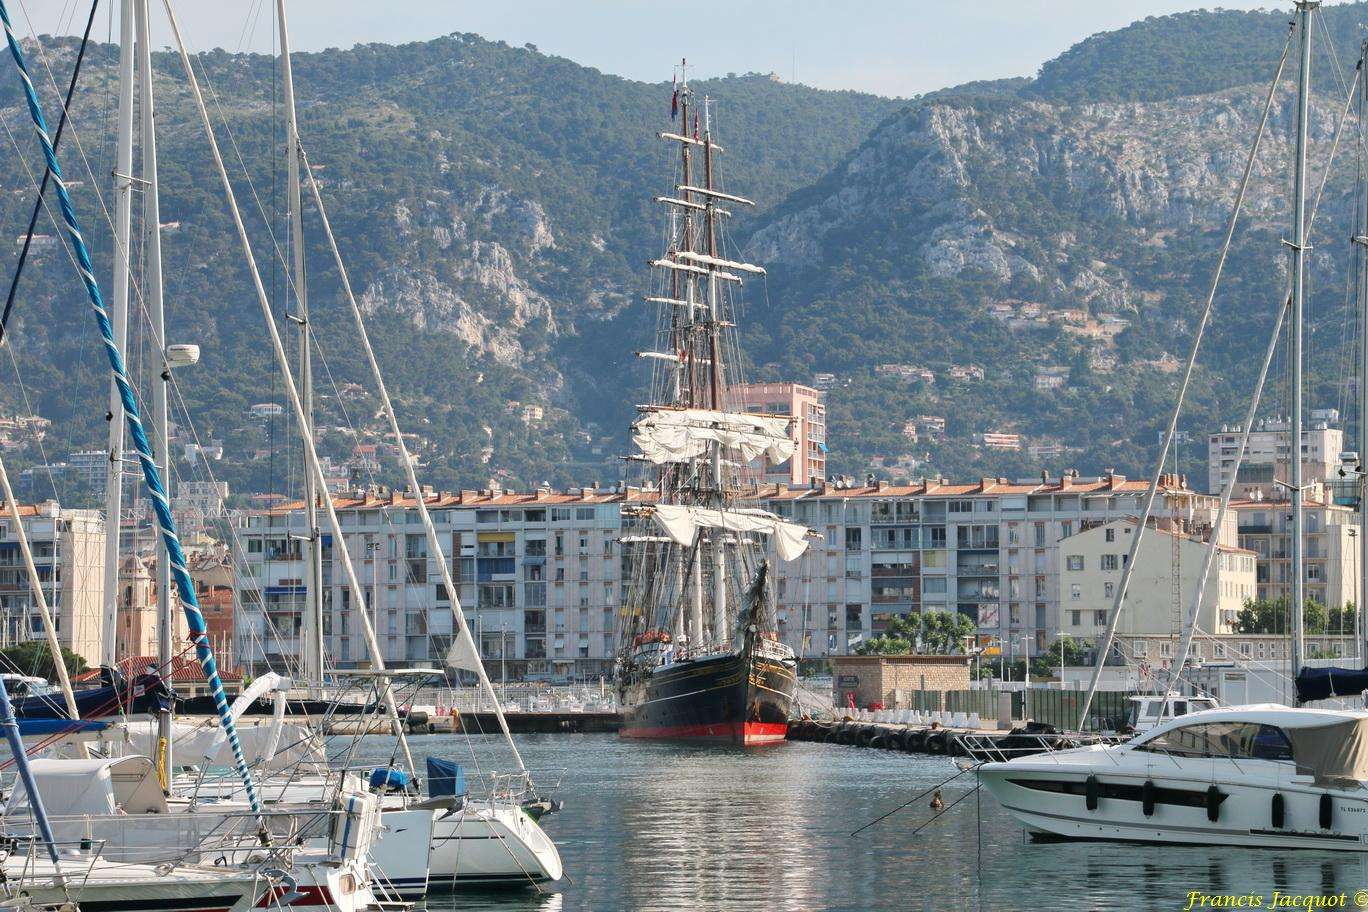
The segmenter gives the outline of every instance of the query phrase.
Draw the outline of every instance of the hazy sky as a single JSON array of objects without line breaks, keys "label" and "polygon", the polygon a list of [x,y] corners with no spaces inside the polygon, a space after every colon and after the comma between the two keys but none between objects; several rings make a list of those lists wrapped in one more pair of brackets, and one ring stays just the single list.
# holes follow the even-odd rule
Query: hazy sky
[{"label": "hazy sky", "polygon": [[[950,3],[921,0],[696,0],[682,6],[641,0],[287,0],[293,48],[309,51],[375,41],[393,43],[425,39],[453,32],[471,32],[517,45],[532,43],[540,49],[610,73],[647,81],[669,79],[672,62],[685,55],[703,76],[749,71],[770,72],[811,85],[905,96],[971,80],[1034,74],[1040,64],[1088,35],[1122,26],[1137,19],[1200,7],[1194,0],[971,0]],[[272,49],[274,0],[179,0],[175,8],[192,48]],[[19,32],[79,32],[89,7],[87,0],[26,0],[14,14]],[[1269,8],[1268,2],[1222,0],[1221,7],[1242,9]],[[102,10],[98,35],[106,39],[111,25]],[[152,0],[155,21],[164,18],[161,1]],[[682,8],[692,13],[687,24],[671,13]],[[169,32],[163,27],[157,44],[169,43]],[[111,11],[119,0],[105,0]]]}]

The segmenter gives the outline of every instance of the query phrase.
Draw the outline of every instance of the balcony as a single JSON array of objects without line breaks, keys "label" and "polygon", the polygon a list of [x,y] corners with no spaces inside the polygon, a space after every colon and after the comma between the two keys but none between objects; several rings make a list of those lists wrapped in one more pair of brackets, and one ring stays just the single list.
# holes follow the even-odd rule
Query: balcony
[{"label": "balcony", "polygon": [[999,563],[995,561],[986,561],[982,562],[972,562],[960,563],[957,567],[957,576],[997,576],[999,572]]}]

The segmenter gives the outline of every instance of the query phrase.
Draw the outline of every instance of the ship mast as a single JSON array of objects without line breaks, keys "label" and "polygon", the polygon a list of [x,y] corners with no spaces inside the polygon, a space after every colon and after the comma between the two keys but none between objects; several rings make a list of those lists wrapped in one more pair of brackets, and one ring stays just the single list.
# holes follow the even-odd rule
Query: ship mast
[{"label": "ship mast", "polygon": [[1294,173],[1292,258],[1291,369],[1291,410],[1289,434],[1289,480],[1293,526],[1290,547],[1292,583],[1290,624],[1292,635],[1291,674],[1294,680],[1300,672],[1305,658],[1303,622],[1305,581],[1304,556],[1304,491],[1302,481],[1303,337],[1306,254],[1305,218],[1306,199],[1307,142],[1311,56],[1311,17],[1320,0],[1298,0],[1296,5],[1299,28],[1299,68]]},{"label": "ship mast", "polygon": [[[672,194],[655,198],[670,209],[669,240],[665,255],[649,264],[665,271],[658,294],[645,299],[664,308],[657,326],[657,342],[664,350],[637,354],[665,365],[656,372],[651,403],[640,408],[646,415],[639,421],[674,426],[666,435],[677,444],[681,438],[689,442],[678,452],[663,453],[673,445],[655,440],[651,445],[660,505],[681,515],[703,511],[706,519],[657,549],[658,538],[646,537],[639,568],[642,594],[658,611],[644,620],[648,629],[669,632],[674,642],[693,651],[730,646],[733,640],[727,576],[733,545],[751,543],[737,528],[757,520],[737,521],[729,514],[733,492],[728,467],[750,460],[754,453],[788,441],[787,430],[775,420],[729,411],[726,403],[729,378],[725,360],[732,347],[723,335],[731,325],[726,284],[741,284],[743,274],[764,275],[763,268],[721,256],[720,221],[731,213],[723,205],[754,205],[750,200],[719,190],[715,157],[724,150],[713,141],[712,111],[707,97],[698,102],[687,80],[687,61],[680,61],[671,104],[672,127],[658,136],[681,147]],[[737,435],[746,437],[747,454],[738,460]],[[735,550],[741,571],[745,571],[744,549]],[[668,572],[651,572],[658,562]],[[733,596],[742,586],[732,585]]]},{"label": "ship mast", "polygon": [[[708,266],[708,320],[706,332],[710,365],[710,398],[714,411],[725,411],[723,400],[722,366],[718,336],[721,328],[721,316],[718,295],[717,262],[711,262]],[[714,528],[711,533],[713,560],[713,600],[712,639],[715,644],[724,645],[730,640],[730,626],[726,601],[727,595],[725,575],[724,530]],[[705,95],[703,108],[704,132],[705,220],[708,256],[714,261],[718,259],[716,228],[716,208],[709,100]],[[712,448],[712,477],[715,495],[719,509],[725,501],[723,471],[723,446],[719,441]]]}]

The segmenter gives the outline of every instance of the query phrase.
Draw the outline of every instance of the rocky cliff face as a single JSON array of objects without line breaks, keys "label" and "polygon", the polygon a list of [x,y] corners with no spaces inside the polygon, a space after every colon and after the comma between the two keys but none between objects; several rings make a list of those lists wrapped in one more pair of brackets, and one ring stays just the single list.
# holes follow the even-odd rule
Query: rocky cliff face
[{"label": "rocky cliff face", "polygon": [[[1113,244],[1160,247],[1172,231],[1217,229],[1227,220],[1264,99],[1257,86],[1144,104],[1051,104],[1039,101],[990,99],[915,105],[884,124],[822,183],[793,197],[750,237],[749,254],[778,268],[805,270],[829,262],[832,253],[871,246],[915,260],[929,277],[947,280],[972,271],[1005,290],[1015,280],[1050,283],[1053,293],[1098,311],[1133,308],[1134,267],[1121,250],[1095,251],[1077,227],[1105,225]],[[1244,212],[1249,222],[1273,224],[1285,218],[1291,96],[1286,91],[1277,97]],[[1311,141],[1329,144],[1338,104],[1318,98]],[[1041,220],[1049,215],[1075,224],[1055,234],[1040,232]]]},{"label": "rocky cliff face", "polygon": [[[417,331],[452,334],[469,346],[474,354],[511,368],[526,369],[529,345],[544,356],[546,338],[558,333],[556,308],[525,274],[536,275],[542,251],[556,247],[546,211],[535,201],[519,199],[500,187],[486,186],[468,200],[456,201],[449,192],[419,205],[402,202],[394,206],[392,227],[408,255],[373,278],[358,300],[365,312],[371,315],[402,317]],[[435,259],[424,249],[431,244],[440,252]]]},{"label": "rocky cliff face", "polygon": [[[915,103],[880,126],[823,180],[776,207],[749,236],[746,254],[770,268],[770,297],[784,303],[763,312],[775,330],[773,341],[752,332],[752,347],[766,377],[805,371],[835,373],[843,385],[832,392],[832,433],[853,436],[866,451],[847,463],[833,446],[839,469],[862,473],[870,460],[962,474],[1078,464],[1147,473],[1154,432],[1171,407],[1171,372],[1187,353],[1264,102],[1266,87],[1252,85],[1205,94],[1140,102],[1049,102],[1023,95],[939,98]],[[1277,94],[1253,173],[1213,330],[1197,375],[1202,389],[1184,423],[1198,439],[1215,422],[1234,420],[1248,393],[1250,362],[1285,282],[1293,97],[1289,86]],[[1314,371],[1337,358],[1344,334],[1342,230],[1350,207],[1353,153],[1342,147],[1320,214],[1313,313],[1321,336]],[[1343,99],[1317,95],[1312,108],[1311,196],[1324,172]],[[943,445],[914,441],[868,416],[889,410],[897,428],[923,413],[947,416],[949,435]],[[874,370],[880,362],[930,367],[938,379],[922,387]],[[984,453],[973,436],[989,430],[1019,433],[1022,451]],[[987,379],[979,384],[946,383],[948,367],[986,363]],[[1311,396],[1324,405],[1340,400],[1326,369]],[[1028,457],[1032,444],[1050,456]]]}]

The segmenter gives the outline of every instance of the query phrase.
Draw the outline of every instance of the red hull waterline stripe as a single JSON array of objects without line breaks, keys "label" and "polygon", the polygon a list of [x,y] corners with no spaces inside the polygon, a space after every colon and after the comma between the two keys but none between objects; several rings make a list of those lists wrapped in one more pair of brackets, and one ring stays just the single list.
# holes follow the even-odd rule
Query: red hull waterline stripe
[{"label": "red hull waterline stripe", "polygon": [[644,739],[689,739],[717,741],[753,745],[782,742],[786,739],[787,725],[782,723],[746,722],[741,724],[735,723],[722,723],[656,727],[623,728],[620,732],[621,737]]}]

